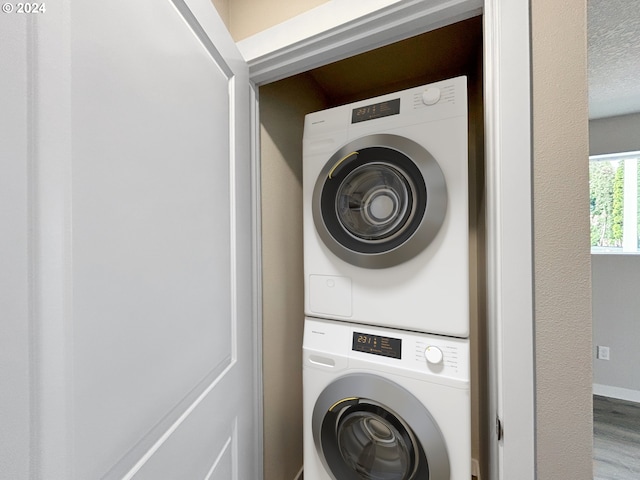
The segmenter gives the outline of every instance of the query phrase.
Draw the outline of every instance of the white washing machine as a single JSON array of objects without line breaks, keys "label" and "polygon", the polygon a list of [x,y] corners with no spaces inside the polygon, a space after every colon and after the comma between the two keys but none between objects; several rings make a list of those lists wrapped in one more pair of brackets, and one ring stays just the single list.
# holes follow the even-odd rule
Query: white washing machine
[{"label": "white washing machine", "polygon": [[467,90],[466,76],[448,80],[310,114],[305,119],[303,146],[305,313],[309,316],[358,322],[467,338],[469,331],[469,276]]},{"label": "white washing machine", "polygon": [[468,340],[335,321],[306,318],[303,347],[304,480],[469,480],[471,476],[471,444]]}]

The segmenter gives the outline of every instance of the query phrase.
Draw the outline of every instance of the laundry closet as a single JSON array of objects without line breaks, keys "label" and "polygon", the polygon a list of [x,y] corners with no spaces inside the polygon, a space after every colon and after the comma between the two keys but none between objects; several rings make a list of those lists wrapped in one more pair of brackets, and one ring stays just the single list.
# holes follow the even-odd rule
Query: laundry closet
[{"label": "laundry closet", "polygon": [[[243,23],[284,7],[296,9],[285,23],[281,16],[247,39],[264,48],[243,49],[244,39],[236,44],[208,0],[179,0],[151,6],[149,2],[73,2],[30,21],[6,14],[6,45],[9,136],[6,177],[7,237],[5,252],[12,322],[2,345],[10,360],[5,412],[11,420],[4,439],[12,478],[28,477],[29,468],[47,478],[102,478],[108,469],[113,477],[160,478],[154,471],[220,468],[225,479],[234,465],[242,478],[256,478],[263,463],[267,479],[295,479],[302,465],[301,352],[303,318],[301,144],[304,114],[334,105],[466,73],[470,81],[471,179],[471,262],[474,357],[474,453],[494,478],[588,478],[591,474],[592,402],[589,254],[575,249],[588,235],[588,223],[582,221],[588,182],[584,162],[587,157],[586,3],[515,0],[307,0],[302,2],[234,1],[233,20]],[[376,57],[384,48],[276,83],[280,79],[428,30],[425,47],[395,49],[386,60]],[[483,11],[476,27],[435,29]],[[262,113],[262,155],[249,118]],[[343,73],[321,89],[321,74],[341,65]],[[427,59],[432,62],[418,73],[408,70]],[[261,94],[260,104],[251,101],[251,92]],[[262,209],[261,219],[252,218],[253,208]],[[487,156],[481,159],[483,130]]]},{"label": "laundry closet", "polygon": [[302,376],[301,353],[304,312],[304,291],[302,217],[302,143],[304,116],[309,113],[462,75],[466,76],[468,84],[469,206],[469,251],[472,429],[472,456],[478,463],[482,477],[486,476],[486,444],[488,426],[486,421],[487,401],[486,382],[485,268],[484,181],[483,46],[482,17],[475,17],[259,87],[261,137],[260,142],[263,308],[262,314],[264,409],[264,450],[265,480],[294,479],[302,464]]}]

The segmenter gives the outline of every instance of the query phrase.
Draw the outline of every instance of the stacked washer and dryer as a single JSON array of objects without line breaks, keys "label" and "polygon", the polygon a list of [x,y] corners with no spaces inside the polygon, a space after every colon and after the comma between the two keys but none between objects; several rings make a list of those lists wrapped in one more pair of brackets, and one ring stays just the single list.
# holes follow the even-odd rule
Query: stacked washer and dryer
[{"label": "stacked washer and dryer", "polygon": [[303,144],[305,323],[303,347],[304,480],[469,480],[471,476],[471,454],[469,346],[469,277],[467,91],[466,77],[460,77],[306,115]]}]

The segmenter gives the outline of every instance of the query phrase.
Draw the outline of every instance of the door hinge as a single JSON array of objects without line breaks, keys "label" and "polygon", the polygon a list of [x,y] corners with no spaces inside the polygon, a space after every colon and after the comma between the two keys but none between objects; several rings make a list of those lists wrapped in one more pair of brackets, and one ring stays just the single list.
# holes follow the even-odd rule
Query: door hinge
[{"label": "door hinge", "polygon": [[497,440],[499,441],[503,439],[504,434],[503,425],[501,420],[499,416],[496,416],[496,421],[495,425],[496,431]]}]

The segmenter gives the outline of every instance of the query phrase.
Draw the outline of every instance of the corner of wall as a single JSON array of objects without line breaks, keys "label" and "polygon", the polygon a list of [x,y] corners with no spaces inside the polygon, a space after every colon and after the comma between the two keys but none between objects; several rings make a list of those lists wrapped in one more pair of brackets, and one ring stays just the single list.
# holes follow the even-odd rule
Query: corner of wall
[{"label": "corner of wall", "polygon": [[534,261],[535,281],[536,385],[537,479],[592,478],[592,380],[591,299],[588,198],[588,125],[586,49],[586,0],[572,0],[565,2],[544,0],[531,3],[532,29]]}]

